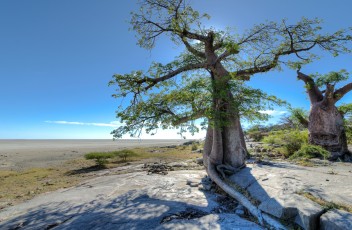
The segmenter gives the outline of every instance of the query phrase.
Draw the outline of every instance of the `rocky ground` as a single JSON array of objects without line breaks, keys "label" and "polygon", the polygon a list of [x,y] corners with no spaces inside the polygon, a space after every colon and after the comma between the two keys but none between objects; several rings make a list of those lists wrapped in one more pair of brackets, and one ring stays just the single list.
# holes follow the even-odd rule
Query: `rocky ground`
[{"label": "rocky ground", "polygon": [[[224,194],[206,175],[200,158],[196,160],[181,160],[161,163],[160,159],[156,162],[146,161],[142,164],[135,163],[128,165],[108,168],[103,170],[89,172],[93,177],[87,177],[85,181],[72,187],[37,195],[31,200],[0,210],[0,229],[157,229],[263,229],[241,204]],[[276,158],[275,160],[264,157],[258,157],[247,161],[247,167],[235,174],[227,177],[225,181],[246,196],[262,212],[280,220],[289,229],[352,229],[352,196],[351,189],[352,163],[322,161],[317,159],[310,162],[311,167],[305,167]],[[163,149],[152,149],[153,154],[165,153]],[[177,149],[176,145],[163,147],[169,149]],[[199,154],[197,149],[195,153]]]},{"label": "rocky ground", "polygon": [[[203,170],[164,171],[167,173],[160,173],[151,171],[147,172],[151,167],[147,165],[140,165],[134,169],[138,172],[116,175],[110,175],[114,170],[105,170],[100,177],[85,182],[75,187],[41,195],[30,201],[0,211],[0,229],[138,229],[259,229],[263,229],[255,223],[239,216],[247,217],[244,208],[235,201],[224,195],[217,193]],[[127,166],[116,170],[130,170]]]},{"label": "rocky ground", "polygon": [[[310,167],[305,167],[282,161],[257,163],[250,161],[246,168],[228,178],[228,180],[236,184],[258,207],[263,212],[275,217],[306,229],[352,229],[352,196],[351,184],[352,180],[352,163],[341,163],[321,162],[320,166]],[[336,226],[333,228],[329,227]]]},{"label": "rocky ground", "polygon": [[[217,188],[206,175],[205,171],[193,160],[179,162],[165,163],[151,163],[126,166],[103,170],[97,173],[97,177],[84,182],[77,186],[40,195],[29,201],[1,210],[0,215],[0,229],[138,229],[142,228],[147,229],[262,229],[248,213],[244,207]],[[352,229],[352,213],[342,210],[352,206],[351,181],[351,165],[346,163],[333,163],[328,166],[310,167],[297,166],[287,162],[254,162],[250,160],[245,169],[227,178],[234,185],[265,213],[282,220],[289,228],[318,229]],[[330,206],[325,206],[320,201],[329,201]],[[320,199],[313,201],[307,194]]]}]

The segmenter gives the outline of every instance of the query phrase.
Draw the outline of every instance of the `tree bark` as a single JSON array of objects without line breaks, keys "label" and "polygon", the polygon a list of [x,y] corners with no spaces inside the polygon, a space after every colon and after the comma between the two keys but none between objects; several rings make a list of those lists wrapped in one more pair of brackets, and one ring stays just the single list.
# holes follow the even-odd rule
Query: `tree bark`
[{"label": "tree bark", "polygon": [[203,160],[205,167],[210,162],[216,165],[225,165],[229,166],[233,168],[241,168],[245,166],[245,161],[247,153],[244,137],[239,118],[233,117],[228,126],[222,128],[222,129],[209,125],[207,131],[204,147],[203,156]]},{"label": "tree bark", "polygon": [[[233,96],[228,86],[228,80],[224,80],[227,76],[218,77],[212,72],[213,90],[213,104],[214,116],[213,120],[209,122],[205,143],[203,157],[205,167],[210,163],[217,165],[215,166],[224,165],[229,169],[233,170],[244,167],[247,153],[244,136],[240,121],[238,110],[233,104]],[[227,95],[225,97],[220,95]]]},{"label": "tree bark", "polygon": [[340,157],[341,157],[346,153],[348,153],[346,134],[345,134],[343,117],[333,103],[326,104],[324,101],[321,101],[316,103],[312,104],[310,113],[309,118],[308,131],[309,129],[309,143],[312,144],[321,146],[330,152],[331,152],[330,160],[335,160]]},{"label": "tree bark", "polygon": [[307,94],[309,95],[311,106],[309,117],[308,129],[309,133],[309,143],[320,146],[327,150],[331,153],[330,160],[336,160],[339,158],[343,159],[344,155],[349,153],[344,125],[343,115],[338,110],[334,104],[344,95],[352,89],[352,85],[351,83],[337,90],[335,90],[334,84],[326,83],[326,89],[322,92],[316,84],[313,78],[302,73],[298,69],[297,74],[299,79],[305,82],[307,90]]}]

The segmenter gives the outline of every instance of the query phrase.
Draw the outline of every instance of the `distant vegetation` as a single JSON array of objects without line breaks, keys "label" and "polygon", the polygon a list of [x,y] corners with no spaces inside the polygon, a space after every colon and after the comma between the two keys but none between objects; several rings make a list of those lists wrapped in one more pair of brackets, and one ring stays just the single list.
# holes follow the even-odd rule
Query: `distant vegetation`
[{"label": "distant vegetation", "polygon": [[103,167],[109,162],[108,159],[113,159],[111,158],[119,157],[121,158],[123,162],[127,162],[128,158],[139,155],[137,154],[131,150],[119,150],[121,151],[103,152],[95,152],[89,153],[85,155],[85,159],[90,160],[95,160],[96,164],[99,166]]},{"label": "distant vegetation", "polygon": [[284,156],[288,158],[289,157],[293,155],[296,151],[300,150],[302,146],[308,142],[308,131],[306,130],[290,129],[283,129],[285,130],[273,131],[269,132],[267,136],[263,138],[263,142],[276,146],[280,146],[279,148],[282,152]]},{"label": "distant vegetation", "polygon": [[[319,146],[308,144],[308,129],[301,122],[308,119],[308,112],[301,109],[291,109],[291,114],[282,117],[280,121],[276,124],[264,126],[262,125],[254,125],[245,131],[247,137],[257,142],[262,142],[265,146],[262,148],[271,152],[282,157],[293,160],[308,159],[315,158],[328,159],[330,155],[330,152]],[[345,121],[345,127],[348,144],[352,144],[352,117],[347,115]]]},{"label": "distant vegetation", "polygon": [[113,152],[114,155],[119,157],[121,158],[123,162],[127,162],[128,159],[135,156],[137,156],[139,155],[134,152],[135,151],[129,150],[120,150],[122,151],[117,151]]},{"label": "distant vegetation", "polygon": [[305,144],[303,145],[302,145],[300,149],[293,154],[290,158],[293,159],[304,159],[319,158],[326,159],[330,156],[330,152],[326,150],[320,146]]}]

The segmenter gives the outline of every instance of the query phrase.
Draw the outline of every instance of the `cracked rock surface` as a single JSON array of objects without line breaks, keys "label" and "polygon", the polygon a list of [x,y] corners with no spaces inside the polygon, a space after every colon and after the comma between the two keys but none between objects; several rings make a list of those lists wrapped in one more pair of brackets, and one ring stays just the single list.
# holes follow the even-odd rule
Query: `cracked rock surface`
[{"label": "cracked rock surface", "polygon": [[78,186],[41,195],[27,202],[0,211],[0,229],[142,229],[262,229],[258,225],[241,218],[233,213],[219,213],[213,210],[219,210],[218,195],[201,189],[193,185],[201,182],[206,175],[203,170],[186,170],[182,171],[171,171],[166,175],[152,174],[147,176],[145,172],[136,172],[118,175],[104,175],[85,182]]},{"label": "cracked rock surface", "polygon": [[[272,162],[269,164],[248,164],[246,168],[235,174],[229,177],[230,180],[247,191],[250,196],[255,199],[259,209],[264,212],[278,218],[294,222],[299,225],[304,229],[318,229],[320,217],[325,212],[323,207],[309,199],[299,194],[303,192],[307,192],[318,198],[327,201],[352,206],[351,175],[351,163],[333,163],[328,166],[310,167],[306,167],[295,165],[285,162]],[[351,221],[351,213],[346,213],[350,217],[346,221]],[[325,221],[326,226],[329,224]]]}]

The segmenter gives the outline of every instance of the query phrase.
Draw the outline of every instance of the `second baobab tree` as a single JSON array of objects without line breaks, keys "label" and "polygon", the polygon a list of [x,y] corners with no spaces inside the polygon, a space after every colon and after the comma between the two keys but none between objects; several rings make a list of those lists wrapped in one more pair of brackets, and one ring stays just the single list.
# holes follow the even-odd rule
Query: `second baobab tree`
[{"label": "second baobab tree", "polygon": [[312,144],[322,146],[331,153],[331,159],[335,160],[339,158],[343,159],[350,154],[347,147],[347,140],[344,125],[343,112],[336,107],[336,103],[348,93],[352,90],[352,83],[345,84],[345,85],[337,89],[336,84],[340,82],[349,79],[349,74],[344,70],[337,72],[331,72],[325,75],[317,74],[307,75],[297,70],[297,77],[305,83],[305,87],[310,101],[311,106],[308,121],[304,121],[309,132],[309,143]]}]

